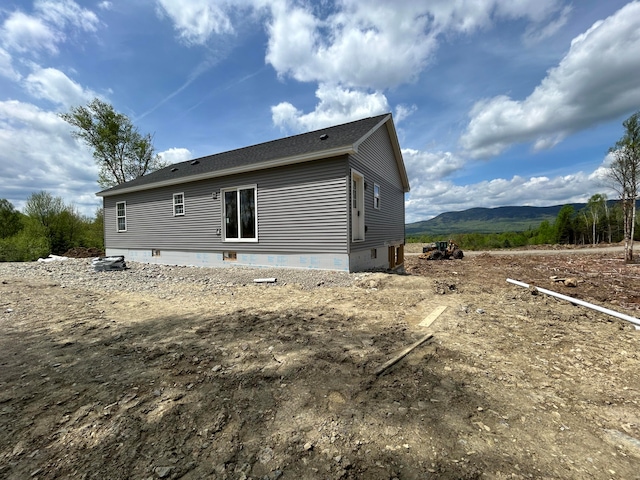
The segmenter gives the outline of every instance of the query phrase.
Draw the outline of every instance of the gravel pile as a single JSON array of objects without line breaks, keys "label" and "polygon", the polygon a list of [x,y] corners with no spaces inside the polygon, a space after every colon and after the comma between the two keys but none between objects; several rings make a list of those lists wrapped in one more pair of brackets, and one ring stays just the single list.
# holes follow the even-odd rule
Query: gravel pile
[{"label": "gravel pile", "polygon": [[294,284],[303,289],[349,286],[362,279],[366,274],[351,274],[344,272],[317,270],[234,267],[224,268],[215,268],[157,265],[126,261],[127,269],[123,271],[94,271],[89,258],[69,259],[62,261],[48,262],[0,263],[0,280],[11,277],[48,279],[63,287],[79,287],[103,291],[118,291],[137,292],[152,291],[157,294],[164,290],[175,293],[176,289],[183,290],[191,286],[210,289],[226,289],[240,286],[257,285],[253,280],[260,278],[277,278],[274,284],[259,284],[274,287]]}]

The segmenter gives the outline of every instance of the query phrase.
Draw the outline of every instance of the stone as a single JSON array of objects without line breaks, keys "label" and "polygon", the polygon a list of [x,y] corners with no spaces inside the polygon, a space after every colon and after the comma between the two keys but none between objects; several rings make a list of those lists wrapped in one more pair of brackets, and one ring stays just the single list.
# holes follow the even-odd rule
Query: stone
[{"label": "stone", "polygon": [[160,467],[156,467],[154,471],[158,478],[165,478],[169,476],[171,472],[172,468],[173,467],[163,466],[158,466]]}]

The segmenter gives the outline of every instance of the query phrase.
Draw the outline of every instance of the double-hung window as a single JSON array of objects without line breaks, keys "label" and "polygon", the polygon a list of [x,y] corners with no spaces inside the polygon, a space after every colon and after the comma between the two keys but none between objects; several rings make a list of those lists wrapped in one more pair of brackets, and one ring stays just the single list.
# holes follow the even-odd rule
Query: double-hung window
[{"label": "double-hung window", "polygon": [[116,202],[116,208],[117,230],[118,232],[122,232],[126,231],[127,224],[126,221],[126,202]]},{"label": "double-hung window", "polygon": [[184,193],[178,193],[173,195],[173,210],[174,216],[182,216],[185,214],[184,201]]},{"label": "double-hung window", "polygon": [[229,241],[257,241],[257,188],[255,185],[226,189],[223,190],[223,204],[224,240]]},{"label": "double-hung window", "polygon": [[373,197],[374,205],[373,205],[375,209],[380,209],[380,187],[379,185],[374,183]]}]

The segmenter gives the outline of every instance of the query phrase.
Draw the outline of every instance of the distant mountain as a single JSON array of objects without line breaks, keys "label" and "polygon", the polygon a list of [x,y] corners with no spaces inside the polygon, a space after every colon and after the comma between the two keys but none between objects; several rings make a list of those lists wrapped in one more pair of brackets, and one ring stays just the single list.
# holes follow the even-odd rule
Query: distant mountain
[{"label": "distant mountain", "polygon": [[[524,231],[537,228],[543,220],[553,223],[564,204],[547,207],[511,206],[492,208],[474,208],[457,212],[449,212],[443,213],[429,220],[406,224],[406,236],[423,234],[436,235],[444,235],[460,233],[495,233]],[[573,206],[576,212],[587,206],[583,203],[568,204]]]}]

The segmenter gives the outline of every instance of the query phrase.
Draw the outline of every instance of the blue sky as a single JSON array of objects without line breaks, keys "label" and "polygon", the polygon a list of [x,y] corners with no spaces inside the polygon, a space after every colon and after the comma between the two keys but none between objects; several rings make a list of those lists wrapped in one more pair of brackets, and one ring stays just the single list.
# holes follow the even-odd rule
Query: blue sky
[{"label": "blue sky", "polygon": [[153,133],[156,150],[169,162],[181,161],[392,111],[412,187],[406,201],[406,222],[428,219],[444,211],[512,205],[543,206],[585,201],[596,192],[615,197],[603,178],[608,149],[623,135],[622,121],[640,108],[640,1],[594,0],[421,0],[323,0],[316,2],[289,0],[120,0],[102,1],[6,0],[0,7],[0,195],[21,210],[30,194],[44,189],[76,206],[80,212],[91,216],[99,205],[97,173],[90,151],[70,136],[70,127],[57,116],[98,96],[129,116],[143,133]]}]

